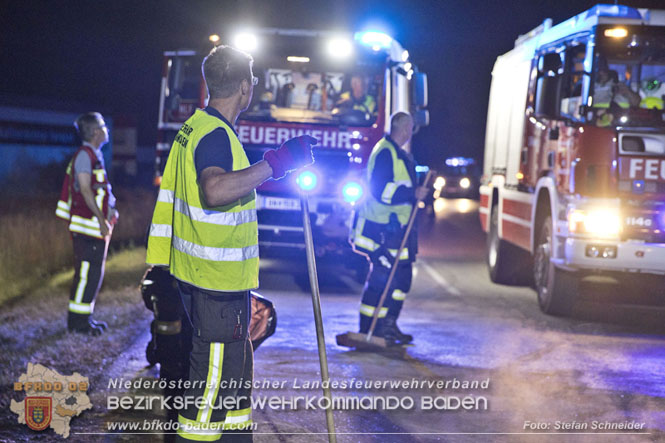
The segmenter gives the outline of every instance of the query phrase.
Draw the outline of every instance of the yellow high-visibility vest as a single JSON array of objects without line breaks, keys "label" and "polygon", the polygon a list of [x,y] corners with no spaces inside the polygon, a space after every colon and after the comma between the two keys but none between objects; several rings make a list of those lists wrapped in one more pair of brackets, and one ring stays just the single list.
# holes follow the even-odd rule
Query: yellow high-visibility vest
[{"label": "yellow high-visibility vest", "polygon": [[241,170],[250,166],[246,153],[232,128],[221,120],[198,109],[182,126],[173,143],[163,176],[149,234],[146,260],[148,264],[168,266],[172,275],[180,280],[201,288],[227,292],[253,289],[258,287],[258,230],[254,191],[232,203],[211,208],[205,204],[197,179],[195,164],[195,151],[201,138],[218,128],[225,129],[230,141],[233,160],[233,171]]},{"label": "yellow high-visibility vest", "polygon": [[[392,204],[392,199],[399,186],[415,187],[405,162],[400,158],[395,147],[391,141],[384,137],[374,146],[369,158],[367,170],[367,183],[370,183],[375,166],[376,160],[381,151],[388,150],[392,156],[393,174],[393,180],[387,183],[382,191],[380,202],[370,192],[358,214],[358,219],[355,226],[353,242],[356,249],[365,252],[372,252],[379,248],[382,243],[377,231],[365,227],[367,221],[383,225],[388,225],[392,214],[396,215],[402,228],[407,224],[413,205],[409,203],[397,204]],[[408,259],[408,248],[404,248],[400,259]],[[389,250],[392,254],[396,255],[397,250]]]},{"label": "yellow high-visibility vest", "polygon": [[364,112],[369,114],[373,114],[376,110],[376,103],[375,98],[368,94],[366,94],[361,101],[356,101],[350,92],[346,91],[340,95],[340,100],[347,102],[352,103],[352,109]]}]

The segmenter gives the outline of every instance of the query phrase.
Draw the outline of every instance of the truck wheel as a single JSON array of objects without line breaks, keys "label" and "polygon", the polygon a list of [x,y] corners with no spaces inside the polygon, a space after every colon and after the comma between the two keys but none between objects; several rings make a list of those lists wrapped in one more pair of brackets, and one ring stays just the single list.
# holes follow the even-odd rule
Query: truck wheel
[{"label": "truck wheel", "polygon": [[531,285],[531,259],[528,253],[500,238],[498,232],[498,210],[497,205],[493,205],[491,214],[487,240],[487,260],[490,278],[492,282],[501,284],[524,285]]},{"label": "truck wheel", "polygon": [[569,316],[577,298],[578,286],[578,278],[574,273],[556,268],[551,260],[553,240],[553,226],[551,216],[549,216],[542,222],[534,259],[534,282],[540,308],[545,314],[560,316]]}]

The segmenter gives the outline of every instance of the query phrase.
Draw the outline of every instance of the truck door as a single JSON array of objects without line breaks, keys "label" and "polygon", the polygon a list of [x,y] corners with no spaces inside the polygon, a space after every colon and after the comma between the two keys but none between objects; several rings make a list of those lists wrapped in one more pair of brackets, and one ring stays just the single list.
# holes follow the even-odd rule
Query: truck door
[{"label": "truck door", "polygon": [[573,160],[575,141],[577,134],[575,126],[567,123],[581,121],[580,108],[588,94],[590,79],[590,69],[586,69],[588,61],[586,44],[575,41],[565,46],[549,49],[538,54],[532,71],[535,78],[531,90],[533,105],[527,111],[527,146],[522,156],[522,171],[526,171],[524,179],[528,185],[535,186],[539,178],[552,173],[558,186],[562,191],[568,187],[570,166]]},{"label": "truck door", "polygon": [[522,168],[526,172],[525,179],[529,185],[535,187],[539,178],[553,169],[554,163],[553,153],[556,145],[550,139],[556,135],[556,131],[552,131],[557,125],[557,120],[560,114],[560,92],[563,79],[563,53],[555,51],[555,47],[537,54],[535,66],[533,68],[532,75],[535,79],[532,84],[533,107],[527,111],[526,137],[527,147],[521,159],[523,163]]}]

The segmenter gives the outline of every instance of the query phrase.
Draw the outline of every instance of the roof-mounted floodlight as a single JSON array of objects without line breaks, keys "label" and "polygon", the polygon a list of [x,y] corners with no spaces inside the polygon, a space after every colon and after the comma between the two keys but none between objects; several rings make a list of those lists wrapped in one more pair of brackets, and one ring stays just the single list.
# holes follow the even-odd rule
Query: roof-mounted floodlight
[{"label": "roof-mounted floodlight", "polygon": [[359,32],[355,34],[355,39],[359,41],[362,44],[371,47],[374,51],[378,51],[382,49],[389,49],[392,43],[393,38],[383,32],[375,31],[365,31],[363,32]]},{"label": "roof-mounted floodlight", "polygon": [[344,58],[348,58],[353,52],[353,47],[352,42],[346,38],[338,37],[330,40],[328,44],[328,52],[331,57],[340,59]]},{"label": "roof-mounted floodlight", "polygon": [[236,48],[243,51],[251,52],[256,50],[258,46],[258,40],[255,34],[244,32],[236,35],[233,41]]}]

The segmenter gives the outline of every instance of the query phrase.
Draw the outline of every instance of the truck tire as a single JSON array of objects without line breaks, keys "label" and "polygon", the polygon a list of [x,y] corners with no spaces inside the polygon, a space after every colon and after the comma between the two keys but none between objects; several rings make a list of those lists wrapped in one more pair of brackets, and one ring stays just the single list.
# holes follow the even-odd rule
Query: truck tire
[{"label": "truck tire", "polygon": [[498,232],[498,210],[497,205],[493,205],[490,220],[487,239],[487,261],[490,279],[494,283],[513,285],[531,285],[531,259],[528,253],[500,238]]},{"label": "truck tire", "polygon": [[541,225],[534,259],[533,276],[539,304],[541,311],[548,315],[563,316],[569,316],[577,298],[579,280],[575,273],[557,268],[552,261],[553,225],[551,216],[547,216]]}]

